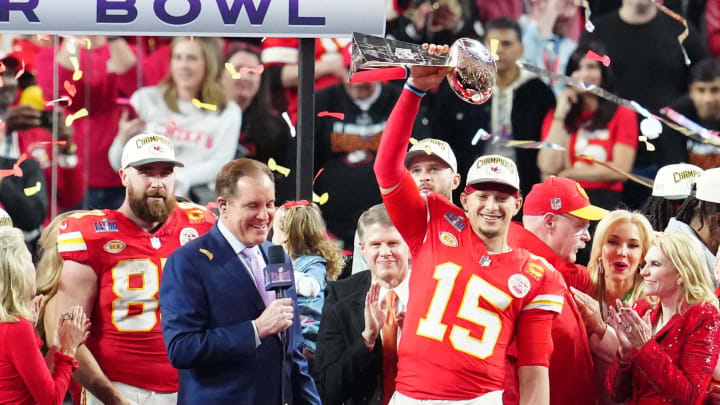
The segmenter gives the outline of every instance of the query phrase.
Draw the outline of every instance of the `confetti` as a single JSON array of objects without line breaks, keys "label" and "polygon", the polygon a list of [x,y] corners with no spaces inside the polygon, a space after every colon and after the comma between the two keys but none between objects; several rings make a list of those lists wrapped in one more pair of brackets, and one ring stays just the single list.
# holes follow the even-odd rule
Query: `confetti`
[{"label": "confetti", "polygon": [[316,180],[325,169],[324,168],[320,168],[317,173],[314,177],[312,183],[314,185]]},{"label": "confetti", "polygon": [[71,83],[67,80],[65,80],[64,83],[64,87],[70,97],[74,97],[76,95],[77,91],[76,87]]},{"label": "confetti", "polygon": [[607,55],[600,55],[589,49],[585,57],[591,60],[600,62],[606,67],[610,66],[611,61],[610,57]]},{"label": "confetti", "polygon": [[19,165],[27,159],[27,156],[24,152],[19,158],[13,165],[13,169],[6,169],[0,170],[0,177],[8,177],[12,176],[21,177],[23,176],[23,172]]},{"label": "confetti", "polygon": [[720,147],[720,137],[717,132],[706,129],[683,115],[668,107],[664,107],[659,111],[667,116],[678,125],[674,125],[667,123],[670,127],[696,141],[711,144]]},{"label": "confetti", "polygon": [[327,117],[325,116],[336,118],[340,120],[344,120],[345,115],[342,113],[330,112],[326,111],[322,111],[317,114],[317,117]]},{"label": "confetti", "polygon": [[641,135],[643,136],[639,136],[639,141],[644,143],[648,152],[652,152],[655,151],[655,146],[651,143],[648,140],[647,136]]},{"label": "confetti", "polygon": [[313,202],[322,205],[326,204],[329,198],[329,196],[327,192],[324,193],[320,196],[313,192],[313,196],[312,198]]},{"label": "confetti", "polygon": [[115,99],[117,105],[131,105],[130,103],[130,99],[125,97],[119,97]]},{"label": "confetti", "polygon": [[670,17],[683,24],[684,28],[683,32],[680,33],[677,38],[683,55],[685,64],[688,66],[691,64],[691,61],[684,46],[684,40],[688,37],[689,33],[688,25],[686,19],[681,16],[658,2],[657,0],[650,0],[655,4],[658,9]]},{"label": "confetti", "polygon": [[585,11],[585,27],[586,31],[591,32],[593,32],[595,28],[593,24],[590,19],[592,14],[588,0],[575,0],[574,4],[577,6],[583,7]]},{"label": "confetti", "polygon": [[414,146],[414,145],[418,143],[418,140],[414,138],[411,137],[409,140],[410,145]]},{"label": "confetti", "polygon": [[71,55],[70,60],[74,70],[73,75],[72,77],[73,81],[78,81],[83,77],[83,73],[80,69],[79,67],[79,63],[77,57]]},{"label": "confetti", "polygon": [[254,68],[245,67],[241,67],[239,72],[237,71],[232,63],[225,63],[225,67],[231,75],[232,79],[240,79],[244,74],[249,73],[253,73],[259,75],[264,72],[264,65],[261,64]]},{"label": "confetti", "polygon": [[24,60],[21,60],[21,69],[16,73],[15,78],[16,80],[20,78],[25,72],[25,64]]},{"label": "confetti", "polygon": [[217,110],[217,106],[213,104],[204,103],[199,100],[200,99],[194,98],[192,101],[192,105],[199,109],[204,109],[210,111],[215,111]]},{"label": "confetti", "polygon": [[632,181],[647,187],[652,188],[653,186],[653,180],[644,177],[631,174],[620,169],[610,163],[604,162],[599,161],[590,156],[586,155],[578,155],[577,158],[582,160],[591,165],[596,164],[603,166],[622,175],[628,179]]},{"label": "confetti", "polygon": [[66,118],[65,123],[66,127],[71,127],[74,121],[81,118],[89,116],[88,115],[88,111],[86,108],[82,108],[73,114],[68,115]]},{"label": "confetti", "polygon": [[490,38],[490,43],[491,53],[495,61],[499,60],[499,56],[497,55],[497,51],[499,44],[499,40],[494,38],[492,38],[491,40]]},{"label": "confetti", "polygon": [[281,116],[285,121],[289,127],[291,137],[296,137],[296,130],[292,123],[288,113],[287,112],[283,112]]},{"label": "confetti", "polygon": [[217,209],[218,207],[218,206],[217,202],[216,202],[211,201],[207,203],[206,208],[210,210],[213,209]]},{"label": "confetti", "polygon": [[504,146],[509,147],[515,147],[525,149],[546,149],[559,150],[563,151],[567,149],[560,145],[548,142],[542,141],[538,142],[529,140],[510,140],[506,141]]},{"label": "confetti", "polygon": [[46,107],[50,107],[56,104],[62,107],[67,107],[71,105],[72,103],[71,99],[67,96],[62,96],[62,97],[50,101],[45,104]]},{"label": "confetti", "polygon": [[43,145],[51,144],[49,145],[55,144],[61,146],[63,146],[67,144],[67,141],[41,141],[37,143]]},{"label": "confetti", "polygon": [[24,194],[29,197],[34,195],[41,191],[42,185],[42,184],[39,180],[35,185],[30,187],[24,188]]},{"label": "confetti", "polygon": [[482,128],[479,128],[475,135],[474,136],[471,141],[472,146],[476,146],[480,140],[486,141],[493,137],[493,136]]},{"label": "confetti", "polygon": [[662,125],[659,120],[653,117],[645,117],[640,123],[640,129],[642,134],[648,138],[646,139],[652,140],[657,139],[662,132]]},{"label": "confetti", "polygon": [[281,166],[278,164],[276,162],[273,158],[269,158],[268,162],[268,166],[272,171],[276,171],[288,178],[289,175],[291,170],[288,168]]}]

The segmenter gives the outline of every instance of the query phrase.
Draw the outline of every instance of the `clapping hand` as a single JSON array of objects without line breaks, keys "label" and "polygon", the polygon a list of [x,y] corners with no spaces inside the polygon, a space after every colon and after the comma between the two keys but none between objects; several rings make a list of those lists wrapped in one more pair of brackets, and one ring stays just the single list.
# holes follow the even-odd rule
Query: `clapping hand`
[{"label": "clapping hand", "polygon": [[58,334],[61,352],[70,356],[74,356],[77,348],[85,342],[89,334],[90,322],[81,306],[73,306],[69,312],[62,315],[59,320]]},{"label": "clapping hand", "polygon": [[607,326],[603,320],[601,314],[600,306],[598,301],[592,297],[572,287],[570,289],[573,295],[584,322],[589,333],[597,334],[601,338],[604,334]]},{"label": "clapping hand", "polygon": [[372,347],[380,331],[385,323],[387,315],[387,311],[385,301],[380,299],[380,283],[373,283],[366,295],[364,310],[364,318],[365,326],[362,335],[364,342],[368,348]]}]

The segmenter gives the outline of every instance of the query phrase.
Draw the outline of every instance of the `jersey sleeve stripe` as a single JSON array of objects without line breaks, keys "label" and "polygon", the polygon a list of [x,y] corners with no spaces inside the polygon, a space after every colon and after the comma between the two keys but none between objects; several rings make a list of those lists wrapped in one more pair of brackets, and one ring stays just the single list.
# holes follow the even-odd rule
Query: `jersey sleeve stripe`
[{"label": "jersey sleeve stripe", "polygon": [[541,309],[555,312],[560,313],[562,310],[564,299],[562,296],[547,294],[536,296],[531,302],[522,309],[523,311],[533,309]]},{"label": "jersey sleeve stripe", "polygon": [[79,240],[84,243],[84,240],[81,232],[77,231],[73,232],[70,232],[62,234],[60,234],[57,238],[58,243],[71,240]]},{"label": "jersey sleeve stripe", "polygon": [[58,245],[58,251],[59,253],[68,252],[87,250],[87,246],[84,242],[78,243],[59,242]]}]

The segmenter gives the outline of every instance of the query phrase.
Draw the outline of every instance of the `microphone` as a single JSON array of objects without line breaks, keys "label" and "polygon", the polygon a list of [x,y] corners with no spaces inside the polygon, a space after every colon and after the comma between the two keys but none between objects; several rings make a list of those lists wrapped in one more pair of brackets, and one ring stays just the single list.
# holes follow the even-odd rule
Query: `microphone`
[{"label": "microphone", "polygon": [[[266,291],[275,291],[277,300],[285,297],[285,291],[293,285],[294,279],[293,268],[292,263],[284,261],[286,257],[282,246],[276,245],[271,245],[268,249],[268,262],[263,271],[264,277],[264,286]],[[281,333],[281,338],[284,348],[287,348],[287,329]]]}]

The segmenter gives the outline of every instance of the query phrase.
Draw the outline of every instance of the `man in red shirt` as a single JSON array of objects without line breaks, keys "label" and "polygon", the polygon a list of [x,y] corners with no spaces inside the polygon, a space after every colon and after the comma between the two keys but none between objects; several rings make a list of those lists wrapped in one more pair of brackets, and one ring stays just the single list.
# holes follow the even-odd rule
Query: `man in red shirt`
[{"label": "man in red shirt", "polygon": [[[542,183],[535,184],[525,200],[523,210],[523,227],[516,223],[511,224],[507,243],[512,247],[521,247],[547,260],[559,271],[567,285],[582,291],[586,291],[589,281],[589,276],[586,268],[575,264],[577,252],[591,239],[588,229],[591,220],[600,220],[608,211],[592,205],[586,192],[575,180],[559,177],[550,177]],[[555,405],[581,405],[594,402],[593,383],[593,365],[585,327],[581,315],[568,290],[565,295],[565,304],[562,311],[553,322],[552,335],[554,345],[564,349],[554,351],[550,360],[549,372],[550,386],[550,404]],[[517,377],[514,368],[516,358],[512,345],[508,358],[510,367],[503,399],[505,405],[518,404]]]},{"label": "man in red shirt", "polygon": [[375,170],[386,207],[394,224],[411,249],[413,268],[410,278],[410,296],[400,343],[396,392],[391,403],[400,404],[429,400],[447,400],[465,403],[501,404],[505,375],[505,358],[507,346],[514,337],[518,340],[521,403],[547,405],[549,395],[547,366],[552,350],[550,331],[553,319],[562,309],[565,288],[558,272],[546,261],[522,249],[511,249],[506,242],[510,219],[519,211],[522,201],[518,192],[520,183],[515,162],[500,156],[482,156],[471,165],[461,199],[464,211],[433,192],[423,195],[403,164],[407,142],[424,92],[437,86],[448,72],[447,68],[421,67],[411,69],[411,76],[388,121],[375,164]]},{"label": "man in red shirt", "polygon": [[84,404],[141,404],[151,397],[154,404],[173,404],[177,403],[178,373],[169,362],[161,330],[158,294],[164,264],[169,255],[176,249],[208,231],[214,222],[215,216],[205,208],[189,203],[177,203],[174,198],[174,167],[183,165],[177,161],[169,139],[159,135],[141,134],[130,139],[124,149],[119,173],[126,190],[125,200],[119,210],[93,210],[72,215],[59,226],[58,249],[64,262],[57,294],[57,315],[65,312],[74,305],[82,305],[92,322],[91,333],[85,345],[79,348],[76,356],[80,366],[73,378],[83,386]]}]

